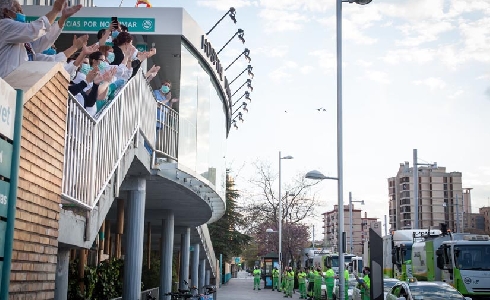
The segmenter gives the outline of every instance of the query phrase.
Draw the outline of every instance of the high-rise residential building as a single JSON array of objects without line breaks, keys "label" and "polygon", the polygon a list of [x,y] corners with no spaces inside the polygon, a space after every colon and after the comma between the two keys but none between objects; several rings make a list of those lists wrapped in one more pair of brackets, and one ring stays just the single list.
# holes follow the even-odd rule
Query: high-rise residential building
[{"label": "high-rise residential building", "polygon": [[[352,234],[353,246],[351,252],[350,237],[350,224],[349,205],[344,205],[344,230],[346,234],[346,252],[352,253],[361,256],[363,249],[363,242],[368,241],[369,237],[369,229],[373,228],[377,233],[381,235],[381,222],[379,222],[377,218],[368,218],[366,212],[364,217],[362,217],[361,209],[356,209],[353,203],[352,208]],[[333,210],[323,213],[324,231],[324,244],[328,247],[332,247],[334,252],[338,250],[338,227],[339,223],[338,216],[338,205],[335,205]]]},{"label": "high-rise residential building", "polygon": [[490,234],[490,207],[486,206],[488,207],[483,207],[479,208],[479,212],[484,218],[484,231],[488,234]]},{"label": "high-rise residential building", "polygon": [[[454,231],[463,226],[464,215],[470,213],[471,204],[470,189],[462,189],[462,172],[447,172],[445,167],[434,167],[418,166],[418,181],[419,224],[418,228],[440,227],[440,223],[447,223],[450,229]],[[408,162],[400,164],[399,170],[395,177],[388,178],[389,200],[389,214],[390,218],[389,222],[392,230],[414,228],[414,222],[415,214],[414,210],[413,177],[413,168],[410,167]],[[468,205],[463,204],[465,198]],[[457,222],[458,218],[459,211],[459,227]]]},{"label": "high-rise residential building", "polygon": [[[49,6],[53,4],[54,0],[19,0],[20,4],[23,5],[34,5]],[[74,5],[81,4],[85,7],[90,7],[94,6],[93,4],[94,0],[69,0],[68,3],[70,5]]]}]

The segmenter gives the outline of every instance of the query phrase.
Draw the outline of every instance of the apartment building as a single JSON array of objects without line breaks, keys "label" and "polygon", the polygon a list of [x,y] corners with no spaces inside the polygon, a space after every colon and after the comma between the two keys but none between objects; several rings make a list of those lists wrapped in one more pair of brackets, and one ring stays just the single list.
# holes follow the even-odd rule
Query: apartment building
[{"label": "apartment building", "polygon": [[[447,172],[445,167],[433,167],[419,166],[418,171],[419,180],[418,184],[419,192],[418,198],[419,206],[419,228],[439,227],[440,223],[447,223],[450,229],[454,231],[458,230],[458,212],[459,214],[459,229],[463,226],[464,215],[470,213],[471,203],[470,189],[462,189],[462,172]],[[388,178],[389,204],[389,213],[391,230],[414,228],[414,220],[415,216],[414,205],[415,205],[413,191],[413,168],[410,167],[408,162],[401,163],[398,171],[395,177]]]},{"label": "apartment building", "polygon": [[[346,252],[352,253],[361,256],[363,249],[363,243],[369,240],[369,229],[371,228],[381,235],[381,222],[376,218],[369,218],[366,213],[362,217],[362,213],[361,209],[356,209],[354,203],[352,206],[352,249],[351,251],[350,236],[350,224],[349,205],[344,205],[344,230],[346,234]],[[324,244],[328,247],[332,247],[336,252],[338,249],[338,227],[339,223],[338,212],[338,205],[335,205],[333,210],[323,213],[324,231]]]}]

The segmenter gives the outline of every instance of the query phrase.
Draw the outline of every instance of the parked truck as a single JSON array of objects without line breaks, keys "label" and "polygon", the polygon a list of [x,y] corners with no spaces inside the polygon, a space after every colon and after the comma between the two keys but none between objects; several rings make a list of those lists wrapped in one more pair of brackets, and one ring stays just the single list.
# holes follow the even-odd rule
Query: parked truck
[{"label": "parked truck", "polygon": [[[384,262],[383,271],[386,277],[402,280],[412,277],[412,266],[411,262],[412,256],[412,244],[420,239],[413,236],[420,236],[423,234],[428,237],[435,236],[440,236],[442,232],[440,230],[430,229],[410,229],[408,230],[397,230],[388,235],[383,237],[383,250]],[[424,240],[425,238],[419,238]]]},{"label": "parked truck", "polygon": [[412,248],[412,257],[411,261],[413,269],[413,276],[420,281],[444,281],[455,287],[460,293],[473,299],[490,299],[490,239],[488,235],[457,234],[448,234],[423,240],[415,241]]}]

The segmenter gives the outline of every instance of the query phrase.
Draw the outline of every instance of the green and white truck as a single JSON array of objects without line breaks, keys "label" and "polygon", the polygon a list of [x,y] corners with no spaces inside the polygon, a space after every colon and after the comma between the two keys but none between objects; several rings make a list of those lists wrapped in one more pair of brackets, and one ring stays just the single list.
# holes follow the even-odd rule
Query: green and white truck
[{"label": "green and white truck", "polygon": [[411,260],[413,275],[418,281],[443,281],[448,283],[457,289],[460,293],[473,299],[481,298],[486,299],[490,299],[490,239],[488,235],[480,235],[456,233],[449,234],[423,240],[415,241],[412,247],[412,256]]}]

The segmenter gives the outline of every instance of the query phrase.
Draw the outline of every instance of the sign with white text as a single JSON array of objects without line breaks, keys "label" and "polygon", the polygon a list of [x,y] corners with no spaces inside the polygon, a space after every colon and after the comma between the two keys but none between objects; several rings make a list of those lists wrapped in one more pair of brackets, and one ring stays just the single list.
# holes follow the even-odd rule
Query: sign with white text
[{"label": "sign with white text", "polygon": [[[109,27],[111,23],[111,18],[99,17],[70,17],[65,23],[63,30],[65,32],[71,32],[69,31],[78,32],[97,32],[101,29],[105,29]],[[155,32],[155,18],[118,18],[119,23],[127,27],[130,33],[139,32]],[[31,16],[26,17],[27,22],[31,22],[38,19],[40,17]]]},{"label": "sign with white text", "polygon": [[11,87],[3,80],[0,83],[0,134],[1,134],[12,140],[14,133],[14,120],[16,108],[16,91]]}]

